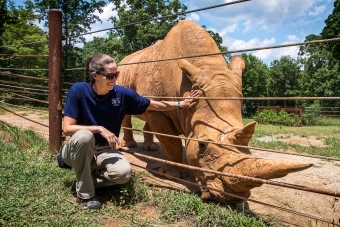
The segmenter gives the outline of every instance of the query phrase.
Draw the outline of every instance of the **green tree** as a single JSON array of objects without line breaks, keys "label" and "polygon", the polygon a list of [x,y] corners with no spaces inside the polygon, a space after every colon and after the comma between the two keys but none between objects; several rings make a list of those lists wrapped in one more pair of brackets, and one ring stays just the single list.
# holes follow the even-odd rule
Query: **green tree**
[{"label": "green tree", "polygon": [[[16,22],[16,18],[12,17],[10,13],[9,12],[8,8],[12,8],[14,7],[14,3],[11,1],[4,0],[0,0],[0,22],[1,20],[0,27],[0,37],[1,37],[5,30],[5,25],[8,24],[15,24]],[[1,38],[0,40],[0,45],[4,44],[3,43],[3,41]],[[2,52],[0,48],[0,53],[2,53]]]},{"label": "green tree", "polygon": [[[16,18],[16,23],[4,24],[5,30],[1,37],[4,46],[8,46],[2,51],[7,54],[28,55],[48,55],[47,34],[40,27],[36,25],[37,17],[31,10],[27,10],[20,6],[17,8],[12,5],[10,10],[8,11],[8,15],[13,18]],[[47,68],[47,59],[39,58],[29,58],[7,57],[3,57],[1,60],[1,66],[9,68],[27,68],[32,69],[36,68],[45,69]],[[12,71],[18,73],[30,73],[31,75],[43,77],[47,73],[43,73],[40,71]],[[18,44],[22,44],[29,43],[32,42],[38,42],[27,45],[15,45]]]},{"label": "green tree", "polygon": [[[36,25],[37,19],[37,15],[32,11],[19,6],[18,8],[13,5],[12,4],[8,10],[8,16],[12,18],[16,18],[15,23],[8,23],[4,24],[5,30],[0,38],[5,46],[2,50],[2,53],[21,55],[48,55],[48,49],[47,34],[40,27]],[[33,58],[15,57],[0,57],[0,66],[5,68],[36,69],[48,69],[48,58]],[[42,85],[46,86],[46,89],[41,89],[47,91],[47,82],[35,80],[28,80],[21,77],[4,77],[6,85],[11,84],[12,88],[11,89],[17,90],[17,93],[21,93],[23,86],[27,88],[38,85]],[[47,78],[47,72],[38,70],[11,70],[8,72],[15,74],[20,74],[43,78]],[[48,96],[32,95],[24,93],[24,95],[46,101]],[[20,104],[24,100],[20,100],[15,103]],[[33,43],[26,45],[15,45],[18,44],[26,44],[28,43]]]},{"label": "green tree", "polygon": [[[243,59],[245,60],[246,66],[245,70],[243,71],[242,82],[242,89],[244,97],[268,97],[269,75],[269,70],[266,64],[261,60],[255,56],[251,54],[242,54]],[[246,116],[252,116],[256,113],[257,106],[262,105],[266,105],[269,103],[266,101],[243,101],[243,114]]]},{"label": "green tree", "polygon": [[[111,0],[118,15],[110,18],[115,27],[123,26],[117,30],[117,34],[122,43],[123,48],[117,51],[125,56],[134,52],[145,48],[151,45],[160,39],[163,39],[168,32],[179,20],[184,18],[184,16],[173,16],[142,23],[134,23],[137,22],[152,19],[184,12],[187,9],[185,5],[181,4],[179,0],[169,1],[151,0],[147,1],[143,0],[128,0],[124,1],[118,0]],[[131,24],[132,25],[126,26],[122,25]]]},{"label": "green tree", "polygon": [[[334,8],[332,13],[328,17],[325,21],[326,26],[323,29],[321,33],[321,37],[325,39],[340,37],[340,0],[335,0],[334,3]],[[329,42],[331,43],[324,44],[322,45],[326,45],[327,49],[331,52],[335,61],[330,62],[333,65],[340,61],[340,43],[338,42]]]},{"label": "green tree", "polygon": [[[300,87],[303,96],[309,96],[314,97],[335,96],[339,96],[338,88],[340,81],[340,75],[338,69],[338,65],[334,60],[332,54],[328,50],[327,46],[323,44],[312,44],[307,46],[301,46],[298,56],[298,61],[301,65],[303,69],[301,76]],[[330,100],[321,100],[320,103],[321,106],[334,106],[339,105],[339,102]],[[305,41],[309,41],[316,40],[320,39],[321,37],[317,35],[308,35]],[[303,105],[308,106],[314,103],[314,101],[305,101]]]},{"label": "green tree", "polygon": [[[8,19],[7,8],[7,0],[0,0],[0,19],[2,23],[0,23],[0,37],[3,33],[5,28],[4,27],[5,24]],[[0,38],[0,45],[2,45],[2,41]]]},{"label": "green tree", "polygon": [[[270,70],[270,75],[269,96],[278,97],[292,97],[300,95],[299,86],[299,82],[301,75],[300,68],[296,60],[288,56],[283,56],[279,60],[275,60],[271,63]],[[275,105],[286,106],[293,106],[301,103],[294,101],[279,100],[271,102]]]},{"label": "green tree", "polygon": [[[312,44],[308,45],[300,46],[300,47],[297,59],[299,64],[303,67],[304,71],[308,73],[309,74],[313,74],[318,69],[324,67],[328,67],[330,64],[330,59],[332,59],[331,55],[327,50],[326,46],[323,44]],[[320,35],[317,35],[311,34],[312,35],[308,35],[305,39],[305,43],[306,42],[322,39]]]},{"label": "green tree", "polygon": [[[46,22],[44,26],[48,26],[48,14],[50,9],[60,9],[62,12],[62,33],[66,38],[63,43],[63,67],[66,69],[84,67],[84,63],[82,60],[81,53],[76,45],[85,42],[85,38],[81,35],[91,30],[91,25],[101,20],[99,18],[95,13],[97,11],[102,14],[103,8],[106,4],[104,0],[91,0],[87,1],[79,0],[27,0],[25,3],[27,8],[34,9],[41,17],[40,19]],[[82,74],[77,71],[66,71],[64,74],[64,81],[76,81],[82,79]]]}]

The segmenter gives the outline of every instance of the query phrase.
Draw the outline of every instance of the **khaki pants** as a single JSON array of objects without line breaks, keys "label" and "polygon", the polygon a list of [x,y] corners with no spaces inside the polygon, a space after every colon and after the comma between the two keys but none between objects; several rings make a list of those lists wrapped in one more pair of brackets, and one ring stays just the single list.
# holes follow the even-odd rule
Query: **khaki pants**
[{"label": "khaki pants", "polygon": [[116,150],[109,148],[95,151],[95,140],[92,132],[88,130],[78,130],[62,148],[62,157],[64,162],[68,165],[73,168],[76,174],[76,188],[77,196],[83,199],[88,199],[95,196],[95,188],[114,185],[115,184],[125,184],[131,177],[132,168],[126,157]]}]

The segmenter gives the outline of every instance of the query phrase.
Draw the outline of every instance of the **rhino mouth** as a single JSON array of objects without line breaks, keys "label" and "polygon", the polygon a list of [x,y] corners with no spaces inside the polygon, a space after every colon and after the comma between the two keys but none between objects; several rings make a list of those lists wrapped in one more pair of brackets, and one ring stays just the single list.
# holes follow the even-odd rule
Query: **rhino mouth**
[{"label": "rhino mouth", "polygon": [[[201,198],[204,200],[211,200],[220,202],[225,203],[237,203],[241,202],[250,197],[251,192],[250,191],[250,190],[239,192],[234,191],[223,184],[222,180],[217,178],[217,179],[207,181],[206,186],[210,189],[203,189],[202,192]],[[213,190],[209,188],[217,189]]]}]

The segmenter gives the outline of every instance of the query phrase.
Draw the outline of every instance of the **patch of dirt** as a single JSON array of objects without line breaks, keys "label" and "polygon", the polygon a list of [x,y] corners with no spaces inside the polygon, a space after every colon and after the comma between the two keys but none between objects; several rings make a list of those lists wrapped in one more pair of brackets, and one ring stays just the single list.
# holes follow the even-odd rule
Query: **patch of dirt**
[{"label": "patch of dirt", "polygon": [[[26,130],[31,130],[35,131],[40,134],[45,138],[48,139],[49,132],[49,128],[38,124],[23,118],[15,115],[11,113],[6,112],[5,114],[0,114],[0,121],[4,122],[17,127],[22,128]],[[27,111],[15,111],[15,114],[16,113],[34,121],[38,122],[42,124],[47,125],[49,124],[49,120],[48,117],[42,117],[36,113],[31,113],[27,114]],[[48,116],[48,112],[47,115],[45,116]],[[31,112],[33,111],[28,111]]]},{"label": "patch of dirt", "polygon": [[[253,213],[255,215],[263,215],[269,220],[278,220],[286,222],[293,226],[297,225],[304,226],[332,226],[320,220],[334,221],[335,226],[340,226],[340,201],[339,197],[310,192],[265,184],[260,187],[253,189],[250,199],[258,202],[250,202],[236,205],[238,209]],[[340,161],[327,161],[315,158],[306,157],[252,150],[252,154],[257,157],[268,159],[287,159],[312,163],[314,164],[311,168],[298,172],[289,174],[285,177],[273,180],[280,182],[297,185],[304,186],[321,190],[330,190],[338,193],[340,190]],[[0,120],[15,126],[36,131],[48,139],[49,128],[43,126],[19,117],[10,113],[0,115]],[[196,193],[199,189],[194,186],[169,181],[155,174],[147,174],[146,181],[150,184],[155,185],[159,187],[172,189],[176,190],[180,189]],[[307,138],[301,138],[296,136],[284,135],[278,135],[274,137],[265,137],[264,140],[272,140],[276,139],[285,142],[289,142],[305,146],[324,146],[323,142],[311,137]],[[145,171],[145,167],[156,170],[162,165],[157,162],[135,157],[129,153],[123,152],[134,166],[135,171]],[[142,145],[143,137],[136,135],[135,138],[138,143],[138,147],[127,151],[132,151],[164,159],[164,154],[159,143],[159,151],[143,151],[141,147]],[[42,123],[48,125],[48,119],[43,119],[33,114],[29,114],[24,116]],[[194,182],[194,177],[190,174],[186,180]],[[298,214],[298,213],[306,214],[307,218]]]},{"label": "patch of dirt", "polygon": [[290,135],[286,134],[277,134],[279,135],[269,136],[265,136],[257,139],[260,141],[267,142],[276,141],[280,141],[288,143],[295,144],[302,146],[308,147],[312,146],[319,147],[326,147],[328,146],[324,144],[324,140],[320,140],[315,137],[316,136],[302,137],[291,134]]}]

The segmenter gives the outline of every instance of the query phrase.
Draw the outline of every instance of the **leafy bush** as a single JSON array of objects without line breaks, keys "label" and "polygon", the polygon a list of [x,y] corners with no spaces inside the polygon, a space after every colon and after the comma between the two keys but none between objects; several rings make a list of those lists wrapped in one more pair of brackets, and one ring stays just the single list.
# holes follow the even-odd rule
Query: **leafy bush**
[{"label": "leafy bush", "polygon": [[319,101],[315,101],[312,105],[308,107],[308,111],[305,111],[304,115],[303,116],[303,124],[306,125],[318,125],[320,120],[321,110],[320,103]]},{"label": "leafy bush", "polygon": [[254,120],[261,124],[284,125],[282,126],[299,126],[303,125],[301,120],[298,116],[294,114],[290,114],[284,111],[283,110],[278,113],[274,110],[267,110],[265,109],[257,113],[254,117]]}]

